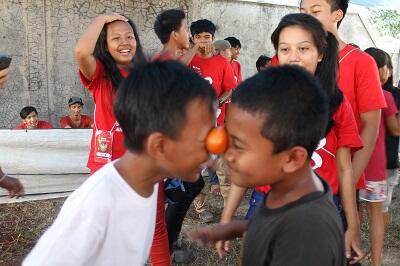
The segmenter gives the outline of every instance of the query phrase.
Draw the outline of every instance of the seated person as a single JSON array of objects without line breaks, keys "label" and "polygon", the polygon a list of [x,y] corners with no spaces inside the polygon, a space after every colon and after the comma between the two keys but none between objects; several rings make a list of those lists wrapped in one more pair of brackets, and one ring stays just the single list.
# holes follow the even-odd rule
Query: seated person
[{"label": "seated person", "polygon": [[39,120],[38,117],[38,113],[35,107],[29,106],[25,106],[20,112],[20,116],[22,119],[22,123],[18,125],[17,125],[15,129],[51,129],[54,127],[48,122]]},{"label": "seated person", "polygon": [[61,128],[93,128],[93,119],[89,116],[81,114],[82,108],[84,104],[83,103],[82,99],[79,97],[71,97],[68,102],[68,107],[69,115],[65,116],[60,119],[60,124]]},{"label": "seated person", "polygon": [[220,55],[227,59],[229,62],[231,59],[232,54],[231,51],[231,46],[229,42],[225,40],[218,40],[213,43],[214,49],[216,55]]}]

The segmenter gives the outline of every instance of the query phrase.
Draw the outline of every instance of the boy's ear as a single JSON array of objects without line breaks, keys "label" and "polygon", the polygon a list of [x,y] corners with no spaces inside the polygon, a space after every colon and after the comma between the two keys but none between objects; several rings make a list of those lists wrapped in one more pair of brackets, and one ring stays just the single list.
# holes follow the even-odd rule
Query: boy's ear
[{"label": "boy's ear", "polygon": [[282,170],[283,172],[288,174],[292,173],[296,171],[304,166],[304,164],[308,163],[308,154],[307,150],[303,147],[299,146],[296,146],[286,151],[286,156],[285,160],[286,160],[283,164]]},{"label": "boy's ear", "polygon": [[150,134],[146,140],[145,141],[145,150],[149,156],[156,159],[164,156],[165,144],[165,137],[162,133],[156,132],[151,134]]}]

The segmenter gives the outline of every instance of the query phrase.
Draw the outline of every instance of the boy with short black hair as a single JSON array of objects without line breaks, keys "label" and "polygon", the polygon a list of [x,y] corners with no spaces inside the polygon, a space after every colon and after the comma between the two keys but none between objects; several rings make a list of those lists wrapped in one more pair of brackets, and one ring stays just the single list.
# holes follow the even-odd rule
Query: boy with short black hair
[{"label": "boy with short black hair", "polygon": [[[191,23],[190,29],[192,36],[192,42],[200,47],[188,66],[192,68],[196,71],[214,87],[218,100],[219,108],[217,112],[218,117],[217,122],[218,125],[223,125],[225,116],[225,103],[230,99],[232,91],[236,86],[236,80],[230,63],[222,55],[213,55],[213,44],[216,27],[213,22],[206,19],[201,19]],[[204,189],[195,200],[194,203],[195,209],[202,221],[207,222],[213,221],[213,215],[206,210],[206,204],[207,194],[206,189]]]},{"label": "boy with short black hair", "polygon": [[[232,182],[243,187],[271,186],[270,192],[265,196],[264,203],[256,212],[251,221],[238,221],[194,230],[190,234],[193,239],[204,244],[211,244],[219,240],[226,240],[242,235],[246,231],[244,238],[242,265],[344,265],[345,261],[343,237],[343,232],[338,214],[332,200],[328,184],[311,170],[310,163],[311,156],[325,132],[328,120],[328,100],[318,82],[302,68],[294,66],[283,66],[262,71],[244,82],[234,91],[231,105],[228,111],[226,122],[230,144],[225,156],[231,170]],[[218,252],[221,257],[226,250],[219,249]]]},{"label": "boy with short black hair", "polygon": [[25,106],[25,107],[21,109],[20,114],[21,120],[22,118],[22,123],[18,124],[15,129],[52,129],[53,127],[49,122],[45,121],[39,120],[38,112],[36,108],[32,106]]},{"label": "boy with short black hair", "polygon": [[259,72],[265,69],[270,65],[271,59],[271,58],[265,55],[261,55],[261,57],[260,55],[256,62],[256,66],[257,72]]},{"label": "boy with short black hair", "polygon": [[99,265],[145,265],[149,254],[155,228],[157,196],[158,184],[165,176],[178,176],[189,183],[197,180],[200,164],[209,159],[204,143],[206,136],[214,124],[214,108],[215,94],[211,86],[195,73],[178,62],[155,62],[133,69],[117,92],[114,111],[120,126],[124,132],[127,151],[120,159],[107,164],[93,175],[67,199],[58,217],[25,260],[24,265]]},{"label": "boy with short black hair", "polygon": [[231,47],[231,57],[230,62],[236,78],[236,80],[238,84],[242,82],[242,76],[241,65],[238,60],[238,56],[240,55],[240,51],[242,47],[240,40],[235,37],[231,36],[224,39],[226,40],[230,43]]}]

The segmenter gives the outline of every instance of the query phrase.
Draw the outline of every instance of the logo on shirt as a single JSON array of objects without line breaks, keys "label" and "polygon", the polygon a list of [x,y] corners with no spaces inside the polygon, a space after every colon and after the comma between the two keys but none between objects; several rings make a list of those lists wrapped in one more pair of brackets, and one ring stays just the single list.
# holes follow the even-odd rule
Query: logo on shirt
[{"label": "logo on shirt", "polygon": [[211,86],[213,83],[213,79],[210,77],[205,77],[204,79],[208,81],[210,84]]},{"label": "logo on shirt", "polygon": [[318,146],[312,155],[311,159],[312,161],[312,169],[314,170],[320,168],[323,164],[323,160],[321,156],[318,152],[319,150],[319,152],[323,151],[327,153],[333,157],[335,157],[336,156],[326,149],[325,150],[326,142],[327,144],[326,138],[322,138]]}]

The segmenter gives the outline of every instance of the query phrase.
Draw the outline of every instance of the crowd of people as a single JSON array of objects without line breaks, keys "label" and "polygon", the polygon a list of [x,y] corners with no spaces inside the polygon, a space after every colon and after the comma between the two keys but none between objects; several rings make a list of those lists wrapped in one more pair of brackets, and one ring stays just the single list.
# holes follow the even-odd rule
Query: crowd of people
[{"label": "crowd of people", "polygon": [[[394,87],[393,66],[389,54],[378,48],[369,48],[364,51],[341,40],[338,30],[347,11],[348,0],[301,0],[300,13],[284,15],[270,37],[276,53],[271,57],[262,54],[255,62],[256,75],[244,80],[238,59],[242,45],[237,37],[215,40],[216,26],[211,20],[201,19],[188,23],[185,12],[179,9],[166,10],[158,15],[154,24],[154,30],[164,48],[147,60],[135,24],[127,17],[116,13],[97,16],[79,38],[74,50],[81,82],[92,94],[95,105],[93,118],[81,114],[83,103],[80,97],[71,97],[68,102],[69,115],[60,119],[62,128],[94,128],[87,166],[92,174],[65,202],[57,218],[26,258],[22,265],[144,265],[150,256],[151,265],[167,265],[190,262],[195,256],[192,250],[180,248],[177,244],[184,219],[192,203],[200,221],[204,223],[217,222],[207,207],[207,194],[213,193],[223,196],[224,205],[219,224],[194,229],[188,236],[199,244],[214,246],[221,257],[230,249],[229,239],[243,236],[241,261],[242,265],[360,265],[361,260],[370,259],[373,265],[381,265],[384,240],[390,220],[390,205],[394,188],[398,183],[400,122],[398,116],[400,101],[399,89]],[[225,126],[229,139],[229,146],[223,156],[210,155],[204,144],[211,128]],[[33,106],[22,108],[20,115],[23,121],[17,129],[52,128],[51,124],[38,120],[38,112]],[[370,249],[366,251],[360,240],[361,209],[365,205],[369,213]],[[253,189],[245,221],[233,219],[248,188]],[[4,184],[9,177],[1,172],[0,186],[10,190],[11,195],[22,195],[23,187],[16,193]],[[4,83],[8,72],[0,72],[0,84]],[[207,167],[210,158],[214,160],[213,167]]]}]

